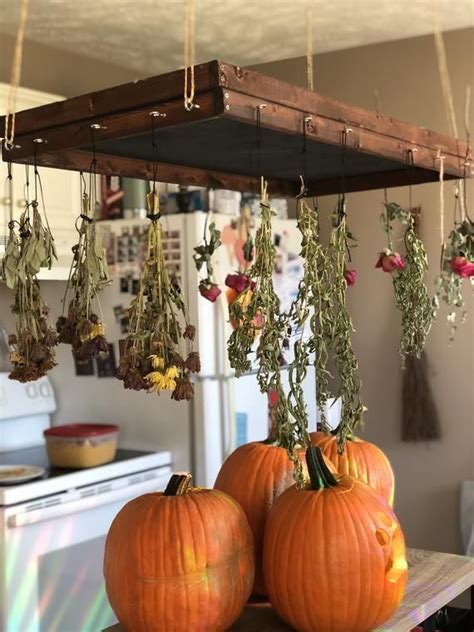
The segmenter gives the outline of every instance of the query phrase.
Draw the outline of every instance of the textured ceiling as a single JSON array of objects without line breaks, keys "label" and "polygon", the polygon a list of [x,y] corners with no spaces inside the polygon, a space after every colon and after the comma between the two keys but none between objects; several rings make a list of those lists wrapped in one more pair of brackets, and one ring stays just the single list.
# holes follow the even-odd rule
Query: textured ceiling
[{"label": "textured ceiling", "polygon": [[[426,34],[433,31],[433,0],[196,0],[197,62],[218,58],[241,65],[246,65],[299,56],[305,53],[305,9],[308,4],[313,7],[315,52],[323,52]],[[182,65],[182,22],[184,10],[184,0],[31,0],[26,37],[59,48],[98,58],[151,75],[178,68]],[[472,26],[474,21],[474,0],[438,0],[440,23],[444,31]],[[17,28],[19,0],[0,0],[0,32],[14,34]]]}]

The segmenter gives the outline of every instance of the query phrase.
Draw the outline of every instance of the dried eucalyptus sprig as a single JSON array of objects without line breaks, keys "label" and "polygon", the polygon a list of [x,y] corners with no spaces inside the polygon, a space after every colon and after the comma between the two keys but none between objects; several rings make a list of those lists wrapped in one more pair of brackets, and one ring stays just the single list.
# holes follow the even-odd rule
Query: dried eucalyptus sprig
[{"label": "dried eucalyptus sprig", "polygon": [[206,270],[206,277],[201,280],[199,286],[200,295],[214,303],[221,292],[214,279],[212,257],[221,244],[220,238],[221,234],[212,221],[207,231],[207,226],[209,215],[206,218],[202,243],[194,248],[194,253],[193,257],[198,273],[204,266]]},{"label": "dried eucalyptus sprig", "polygon": [[163,390],[171,391],[173,400],[191,400],[194,395],[194,389],[190,379],[190,374],[200,371],[199,353],[185,349],[195,338],[196,328],[189,323],[186,307],[177,278],[171,279],[167,270],[162,245],[162,231],[157,194],[152,190],[147,199],[151,222],[148,229],[147,244],[147,252],[140,280],[139,292],[132,301],[128,311],[130,324],[117,375],[127,389],[153,391],[159,393]]},{"label": "dried eucalyptus sprig", "polygon": [[450,341],[454,339],[458,324],[457,312],[461,313],[461,325],[465,321],[467,314],[463,293],[464,280],[469,279],[472,285],[474,281],[474,223],[467,216],[465,220],[455,225],[442,249],[441,271],[436,280],[436,287],[435,306],[437,310],[441,300],[450,308],[447,318]]},{"label": "dried eucalyptus sprig", "polygon": [[[320,240],[319,218],[317,208],[309,205],[302,196],[298,203],[298,227],[302,238],[300,255],[304,262],[303,276],[298,285],[298,294],[291,306],[288,317],[289,326],[298,336],[293,346],[294,358],[289,368],[289,376],[290,390],[288,398],[288,405],[302,439],[307,435],[308,417],[303,388],[303,383],[312,355],[315,373],[317,377],[316,400],[323,429],[328,430],[324,413],[326,402],[330,396],[329,383],[331,376],[328,366],[329,350],[333,336],[332,301],[332,281],[331,262]],[[310,337],[304,329],[309,318]]]},{"label": "dried eucalyptus sprig", "polygon": [[355,240],[348,228],[347,223],[344,197],[340,198],[332,217],[332,229],[328,251],[333,277],[332,311],[333,325],[331,350],[339,379],[339,390],[337,395],[341,400],[341,420],[336,432],[340,451],[343,450],[346,439],[352,435],[357,427],[362,423],[362,417],[365,410],[361,398],[361,382],[358,372],[358,363],[353,349],[351,337],[354,330],[351,317],[346,304],[346,294],[348,283],[346,277],[350,248]]},{"label": "dried eucalyptus sprig", "polygon": [[[39,207],[39,201],[35,198],[32,202],[26,201],[26,207],[18,222],[11,221],[9,225],[9,236],[2,264],[2,274],[7,286],[14,291],[14,302],[11,308],[15,319],[15,334],[8,336],[11,349],[10,359],[14,367],[9,377],[20,382],[27,382],[39,379],[55,366],[55,356],[54,347],[57,343],[56,335],[49,323],[49,310],[42,296],[36,276],[42,267],[51,268],[52,262],[56,255],[53,238],[46,218],[40,178],[35,168],[35,191],[40,190],[45,221],[43,221]],[[29,189],[27,181],[26,192]]]},{"label": "dried eucalyptus sprig", "polygon": [[[381,221],[388,238],[388,249],[380,254],[376,266],[392,274],[396,305],[401,314],[401,326],[400,353],[404,368],[406,356],[414,356],[420,358],[434,318],[433,302],[429,295],[424,279],[428,266],[427,256],[423,243],[417,234],[415,222],[415,215],[413,211],[408,211],[394,203],[385,203],[385,212],[381,217]],[[404,258],[392,249],[392,221],[398,221],[405,226],[404,240],[406,251]]]},{"label": "dried eucalyptus sprig", "polygon": [[[73,257],[70,272],[63,301],[63,313],[57,320],[56,327],[58,334],[58,342],[70,344],[74,356],[77,360],[84,361],[94,357],[99,354],[108,352],[108,345],[105,335],[105,326],[93,308],[98,302],[98,295],[110,282],[108,271],[105,251],[99,234],[93,221],[89,196],[84,191],[82,202],[82,212],[76,223],[78,234],[78,242],[72,247]],[[67,306],[67,316],[63,315]]]},{"label": "dried eucalyptus sprig", "polygon": [[235,369],[238,376],[251,368],[249,356],[256,334],[260,334],[256,351],[257,371],[257,379],[261,392],[273,396],[272,415],[274,427],[271,439],[276,444],[287,449],[295,465],[295,477],[298,484],[303,482],[302,464],[296,453],[299,439],[288,411],[288,406],[281,379],[281,368],[284,363],[281,348],[287,325],[285,317],[280,314],[280,302],[274,289],[273,280],[276,252],[272,235],[272,217],[276,215],[268,203],[267,184],[262,178],[261,203],[261,219],[255,241],[255,260],[248,272],[248,276],[255,284],[249,303],[245,307],[235,300],[229,307],[231,317],[237,324],[229,339],[228,347],[230,364]]}]

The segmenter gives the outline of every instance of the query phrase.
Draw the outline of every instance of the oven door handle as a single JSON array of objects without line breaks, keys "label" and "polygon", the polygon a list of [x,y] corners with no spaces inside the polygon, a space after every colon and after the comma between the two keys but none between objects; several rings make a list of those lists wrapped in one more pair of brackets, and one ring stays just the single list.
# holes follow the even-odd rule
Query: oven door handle
[{"label": "oven door handle", "polygon": [[163,468],[163,471],[155,478],[133,484],[117,490],[92,495],[78,500],[30,511],[17,513],[8,517],[7,522],[9,528],[13,528],[25,526],[60,518],[65,516],[92,509],[101,507],[105,505],[124,500],[129,500],[140,495],[148,492],[161,490],[166,486],[171,471],[170,468]]}]

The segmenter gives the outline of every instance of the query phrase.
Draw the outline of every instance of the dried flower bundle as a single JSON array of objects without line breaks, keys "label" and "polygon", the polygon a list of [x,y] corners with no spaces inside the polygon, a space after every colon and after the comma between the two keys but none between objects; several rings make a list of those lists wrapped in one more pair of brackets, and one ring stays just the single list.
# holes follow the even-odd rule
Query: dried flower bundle
[{"label": "dried flower bundle", "polygon": [[67,304],[67,316],[62,315],[57,321],[58,342],[70,344],[75,358],[84,361],[89,359],[101,353],[107,353],[108,349],[104,325],[94,311],[94,306],[98,301],[98,296],[104,287],[110,283],[106,259],[106,254],[92,217],[90,199],[84,191],[82,202],[82,213],[77,221],[78,241],[73,248],[73,258],[63,303],[63,311]]},{"label": "dried flower bundle", "polygon": [[435,305],[437,309],[441,299],[450,309],[447,319],[449,329],[450,341],[454,338],[457,328],[457,311],[461,312],[461,323],[465,322],[466,312],[463,291],[464,281],[469,279],[472,285],[474,281],[474,222],[467,216],[462,222],[456,223],[449,235],[448,241],[443,245],[441,261],[441,271],[436,280],[436,290]]},{"label": "dried flower bundle", "polygon": [[333,324],[331,346],[331,351],[339,379],[339,388],[337,396],[341,399],[341,420],[336,432],[340,449],[343,450],[346,439],[352,435],[357,426],[361,424],[365,408],[361,399],[361,382],[358,372],[358,363],[353,349],[351,337],[354,330],[351,317],[347,307],[346,294],[348,283],[345,277],[350,257],[350,243],[355,241],[347,225],[345,202],[344,197],[340,198],[333,214],[332,221],[332,228],[328,252],[332,277],[332,314]]},{"label": "dried flower bundle", "polygon": [[[249,293],[249,303],[235,300],[229,305],[230,318],[236,324],[228,342],[229,360],[238,377],[251,368],[250,354],[257,332],[260,338],[256,349],[257,371],[257,379],[261,392],[271,396],[272,406],[273,431],[270,439],[277,445],[286,448],[295,465],[295,477],[298,483],[303,483],[302,466],[295,449],[300,445],[300,438],[289,413],[287,400],[281,380],[281,367],[285,363],[281,349],[287,326],[285,316],[280,313],[280,302],[274,289],[273,280],[276,252],[272,236],[272,218],[275,214],[269,203],[267,193],[267,184],[262,178],[261,209],[261,221],[255,237],[255,261],[245,276],[251,280],[243,291]],[[231,279],[231,283],[237,282],[237,279]]]},{"label": "dried flower bundle", "polygon": [[195,394],[189,375],[200,371],[199,355],[191,350],[186,356],[186,347],[190,345],[195,337],[196,330],[188,321],[187,310],[177,279],[170,279],[166,266],[162,246],[162,230],[159,218],[158,196],[153,190],[147,198],[151,221],[148,231],[147,242],[147,252],[140,280],[139,292],[130,305],[129,312],[130,327],[118,369],[117,376],[127,389],[152,391],[158,393],[164,390],[171,391],[171,397],[175,400],[191,400]]},{"label": "dried flower bundle", "polygon": [[[42,267],[51,268],[52,262],[56,255],[53,238],[46,219],[43,221],[37,199],[26,203],[26,207],[18,222],[9,222],[9,236],[2,264],[2,274],[7,286],[14,291],[14,301],[11,308],[15,318],[15,333],[8,338],[12,351],[9,357],[14,367],[9,377],[20,382],[27,382],[39,379],[55,366],[55,356],[54,347],[57,343],[56,335],[49,323],[49,310],[42,296],[36,276]],[[41,186],[37,170],[35,170],[35,190]]]},{"label": "dried flower bundle", "polygon": [[[400,352],[403,367],[407,356],[414,356],[420,359],[434,316],[433,304],[424,281],[424,277],[428,267],[428,263],[425,248],[416,231],[415,218],[414,212],[405,210],[396,203],[385,203],[385,212],[381,216],[381,221],[388,238],[388,249],[380,255],[376,266],[391,274],[394,288],[396,305],[401,314],[401,329]],[[392,250],[392,224],[395,220],[406,226],[404,240],[406,251],[405,258]]]}]

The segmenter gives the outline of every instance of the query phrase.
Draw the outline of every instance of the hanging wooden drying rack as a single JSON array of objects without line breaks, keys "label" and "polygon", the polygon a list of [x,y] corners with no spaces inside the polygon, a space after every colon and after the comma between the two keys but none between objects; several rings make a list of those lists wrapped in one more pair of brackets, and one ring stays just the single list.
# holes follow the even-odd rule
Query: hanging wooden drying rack
[{"label": "hanging wooden drying rack", "polygon": [[[357,191],[435,181],[439,179],[440,151],[444,157],[444,178],[451,179],[473,176],[472,166],[466,162],[469,148],[462,141],[356,107],[256,72],[218,61],[212,61],[195,67],[196,99],[198,106],[187,112],[183,105],[183,70],[177,71],[20,112],[16,118],[15,146],[10,152],[3,148],[3,159],[18,163],[32,163],[35,153],[37,165],[81,171],[89,169],[92,156],[92,139],[94,135],[98,173],[150,179],[153,174],[150,113],[154,112],[159,144],[159,178],[164,182],[247,191],[258,191],[257,157],[255,152],[257,111],[260,107],[261,142],[259,163],[273,195],[295,196],[300,190],[301,157],[303,129],[305,134],[308,193],[314,195],[336,194],[340,188],[341,156],[341,137],[346,132],[346,148],[344,162],[346,191]],[[415,166],[407,168],[407,157],[410,153]]]}]

